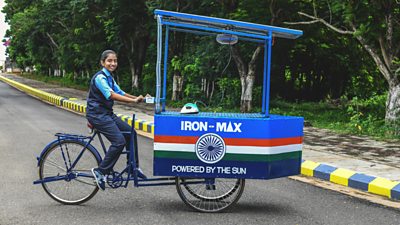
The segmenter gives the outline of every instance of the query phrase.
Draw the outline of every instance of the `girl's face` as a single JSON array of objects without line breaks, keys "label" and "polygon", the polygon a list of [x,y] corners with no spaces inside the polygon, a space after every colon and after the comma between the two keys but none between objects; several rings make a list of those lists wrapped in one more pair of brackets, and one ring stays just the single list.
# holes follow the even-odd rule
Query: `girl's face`
[{"label": "girl's face", "polygon": [[118,57],[114,54],[109,54],[105,60],[103,61],[101,61],[101,65],[109,71],[111,72],[115,71],[118,65],[117,58]]}]

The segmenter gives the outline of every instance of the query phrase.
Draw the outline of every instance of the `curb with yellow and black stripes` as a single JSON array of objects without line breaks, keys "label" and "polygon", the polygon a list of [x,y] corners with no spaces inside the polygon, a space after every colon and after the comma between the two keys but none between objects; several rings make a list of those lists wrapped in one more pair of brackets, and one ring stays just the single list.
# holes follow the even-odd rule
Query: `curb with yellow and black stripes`
[{"label": "curb with yellow and black stripes", "polygon": [[301,168],[301,174],[306,176],[310,176],[329,181],[334,183],[368,192],[371,193],[387,197],[394,200],[400,200],[400,182],[391,181],[391,180],[383,178],[371,176],[362,173],[358,173],[347,169],[338,168],[328,165],[306,160],[303,160]]},{"label": "curb with yellow and black stripes", "polygon": [[[387,197],[393,200],[400,200],[400,183],[383,178],[371,176],[349,170],[306,160],[303,160],[301,167],[301,175],[309,176],[325,180],[338,184],[365,191],[371,193]],[[10,85],[31,95],[55,105],[80,113],[86,113],[86,105],[78,103],[71,99],[69,99],[45,92],[11,80],[0,75],[0,79]],[[141,130],[154,135],[154,124],[146,121],[135,118],[134,125],[136,130]],[[131,126],[132,126],[132,117],[120,114],[116,115]]]}]

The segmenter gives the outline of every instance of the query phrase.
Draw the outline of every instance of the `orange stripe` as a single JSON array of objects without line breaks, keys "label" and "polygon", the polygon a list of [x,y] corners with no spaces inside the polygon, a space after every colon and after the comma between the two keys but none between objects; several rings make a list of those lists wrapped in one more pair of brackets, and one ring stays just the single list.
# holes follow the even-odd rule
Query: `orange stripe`
[{"label": "orange stripe", "polygon": [[195,144],[197,141],[198,137],[188,136],[163,136],[155,135],[154,138],[154,142],[171,143],[189,144]]},{"label": "orange stripe", "polygon": [[[302,137],[293,137],[289,138],[283,138],[265,139],[261,139],[239,138],[224,138],[225,144],[233,146],[278,146],[294,144],[302,144]],[[190,144],[194,144],[198,141],[198,137],[188,136],[165,136],[156,135],[154,138],[154,142],[163,143],[169,143]]]}]

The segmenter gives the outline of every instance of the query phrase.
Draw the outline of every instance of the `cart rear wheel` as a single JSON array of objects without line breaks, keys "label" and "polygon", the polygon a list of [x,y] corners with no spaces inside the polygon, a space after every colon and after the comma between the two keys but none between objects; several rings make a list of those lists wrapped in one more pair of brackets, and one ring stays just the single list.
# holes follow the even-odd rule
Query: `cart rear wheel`
[{"label": "cart rear wheel", "polygon": [[205,212],[219,212],[228,208],[237,202],[240,198],[243,192],[245,185],[245,179],[237,179],[215,178],[211,179],[197,178],[186,178],[176,177],[176,183],[177,191],[181,199],[190,207],[198,211]]}]

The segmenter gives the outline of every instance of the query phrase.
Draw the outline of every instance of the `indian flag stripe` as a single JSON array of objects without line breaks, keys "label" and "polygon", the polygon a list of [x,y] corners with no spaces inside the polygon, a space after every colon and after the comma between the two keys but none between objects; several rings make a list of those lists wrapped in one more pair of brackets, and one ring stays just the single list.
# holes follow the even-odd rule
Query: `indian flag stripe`
[{"label": "indian flag stripe", "polygon": [[[284,153],[268,155],[250,154],[228,154],[230,153],[225,154],[225,155],[222,160],[233,161],[243,161],[262,162],[266,162],[282,160],[293,159],[300,159],[302,154],[301,151],[296,151],[292,152]],[[157,158],[166,158],[181,159],[185,159],[198,160],[198,158],[194,152],[185,152],[165,151],[154,151],[154,157]]]},{"label": "indian flag stripe", "polygon": [[[263,155],[276,154],[298,151],[302,149],[302,144],[296,144],[292,145],[279,146],[269,147],[265,147],[243,146],[234,146],[226,145],[226,153],[237,154],[259,154]],[[195,144],[176,144],[164,143],[160,143],[154,142],[154,150],[165,151],[188,152],[195,152]]]},{"label": "indian flag stripe", "polygon": [[[241,146],[278,146],[296,144],[302,144],[302,137],[292,137],[288,138],[284,138],[264,139],[240,138],[224,138],[224,142],[228,145]],[[170,143],[189,144],[195,144],[199,138],[196,136],[171,136],[155,135],[154,140],[156,142]]]}]

